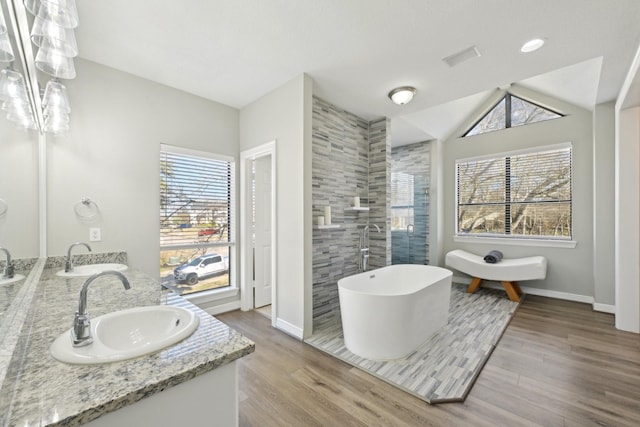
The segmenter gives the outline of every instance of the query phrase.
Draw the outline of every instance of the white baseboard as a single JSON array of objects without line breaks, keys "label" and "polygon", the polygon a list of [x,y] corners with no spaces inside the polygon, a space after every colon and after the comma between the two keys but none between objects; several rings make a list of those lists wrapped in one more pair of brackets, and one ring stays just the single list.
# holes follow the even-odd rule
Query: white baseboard
[{"label": "white baseboard", "polygon": [[223,304],[209,307],[202,309],[210,314],[214,316],[223,313],[236,310],[240,308],[240,301],[238,300],[227,303]]},{"label": "white baseboard", "polygon": [[280,318],[277,318],[275,324],[276,328],[299,340],[303,341],[303,330],[300,328],[290,323],[285,321]]},{"label": "white baseboard", "polygon": [[[594,311],[599,311],[609,313],[615,313],[615,306],[603,304],[595,303],[593,296],[588,296],[544,289],[523,286],[520,284],[522,291],[526,294],[541,296],[552,298],[591,304]],[[504,289],[500,283],[489,281],[484,281],[483,286],[495,289]],[[471,282],[470,278],[459,276],[454,276],[452,281],[456,283],[467,284]]]},{"label": "white baseboard", "polygon": [[613,314],[615,314],[615,305],[596,303],[594,301],[593,306],[593,310],[596,311],[608,313]]}]

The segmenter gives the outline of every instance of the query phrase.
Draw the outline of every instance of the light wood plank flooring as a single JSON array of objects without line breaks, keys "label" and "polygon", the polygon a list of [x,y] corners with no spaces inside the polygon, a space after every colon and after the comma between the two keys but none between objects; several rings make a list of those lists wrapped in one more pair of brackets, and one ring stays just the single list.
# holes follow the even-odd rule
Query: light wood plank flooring
[{"label": "light wood plank flooring", "polygon": [[616,331],[612,315],[593,312],[589,305],[533,296],[527,296],[483,370],[464,403],[441,404],[432,406],[271,327],[268,319],[253,312],[231,312],[217,317],[256,342],[256,352],[239,360],[240,426],[576,426],[640,426],[640,335]]}]

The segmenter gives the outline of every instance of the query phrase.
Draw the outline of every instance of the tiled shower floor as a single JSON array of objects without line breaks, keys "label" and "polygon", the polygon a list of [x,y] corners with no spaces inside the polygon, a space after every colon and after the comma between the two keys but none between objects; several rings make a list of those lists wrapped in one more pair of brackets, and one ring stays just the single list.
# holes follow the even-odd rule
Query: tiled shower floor
[{"label": "tiled shower floor", "polygon": [[353,354],[345,348],[339,314],[335,316],[335,320],[324,325],[306,340],[307,343],[410,393],[431,404],[458,401],[463,401],[484,364],[490,355],[517,308],[519,303],[510,301],[503,290],[481,288],[474,294],[465,293],[466,285],[452,284],[448,325],[441,329],[413,353],[406,358],[387,361],[368,360]]}]

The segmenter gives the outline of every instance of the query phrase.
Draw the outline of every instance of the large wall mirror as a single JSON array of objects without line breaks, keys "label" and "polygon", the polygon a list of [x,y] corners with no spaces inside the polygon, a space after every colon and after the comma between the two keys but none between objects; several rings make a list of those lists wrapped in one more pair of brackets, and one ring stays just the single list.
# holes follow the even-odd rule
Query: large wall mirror
[{"label": "large wall mirror", "polygon": [[[40,257],[39,168],[40,137],[37,130],[24,128],[9,120],[9,115],[15,113],[7,103],[6,92],[0,102],[0,246],[8,250],[13,260],[33,259]],[[16,310],[11,308],[26,279],[15,282],[0,279],[0,348],[9,348],[11,343],[5,340],[5,335],[12,330],[12,323],[17,316],[11,316]],[[24,65],[17,52],[16,42],[8,12],[9,1],[0,0],[6,31],[3,27],[0,43],[3,49],[11,49],[16,58],[12,62],[7,54],[1,57],[7,61],[0,62],[0,69],[6,69],[22,73]],[[28,270],[32,264],[24,262],[17,262],[15,275],[28,276]],[[0,251],[0,277],[7,258],[4,251]],[[8,87],[0,85],[0,94]],[[4,372],[3,366],[0,366],[0,375]]]},{"label": "large wall mirror", "polygon": [[[39,134],[37,130],[24,128],[8,118],[12,112],[6,94],[0,101],[0,169],[0,246],[7,248],[11,253],[12,258],[34,258],[40,256],[39,239],[38,185],[39,173]],[[3,52],[7,50],[12,54],[0,54],[3,60],[0,64],[0,69],[18,72],[24,75],[25,61],[18,48],[12,18],[9,12],[12,2],[1,0],[2,12],[0,42]],[[0,255],[0,261],[4,261],[4,255]],[[0,87],[0,96],[3,88]]]}]

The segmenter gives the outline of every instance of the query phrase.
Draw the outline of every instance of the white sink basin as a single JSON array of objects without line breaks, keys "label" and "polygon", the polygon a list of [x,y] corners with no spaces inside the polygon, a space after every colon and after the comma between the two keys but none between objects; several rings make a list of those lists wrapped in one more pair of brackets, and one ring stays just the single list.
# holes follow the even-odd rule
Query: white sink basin
[{"label": "white sink basin", "polygon": [[128,267],[126,265],[117,263],[103,263],[99,264],[93,264],[74,266],[73,272],[66,272],[63,270],[58,271],[56,275],[64,277],[79,277],[90,276],[94,274],[109,270],[121,271],[125,271]]},{"label": "white sink basin", "polygon": [[15,274],[13,278],[5,279],[0,278],[0,286],[3,285],[10,284],[21,280],[25,278],[25,276],[20,274]]},{"label": "white sink basin", "polygon": [[114,362],[133,358],[152,353],[175,344],[191,335],[197,328],[199,324],[199,317],[191,311],[179,307],[167,306],[149,306],[130,309],[109,313],[91,320],[91,334],[94,342],[83,347],[73,347],[69,330],[62,334],[52,343],[50,350],[53,357],[62,362],[77,364],[94,364]]}]

